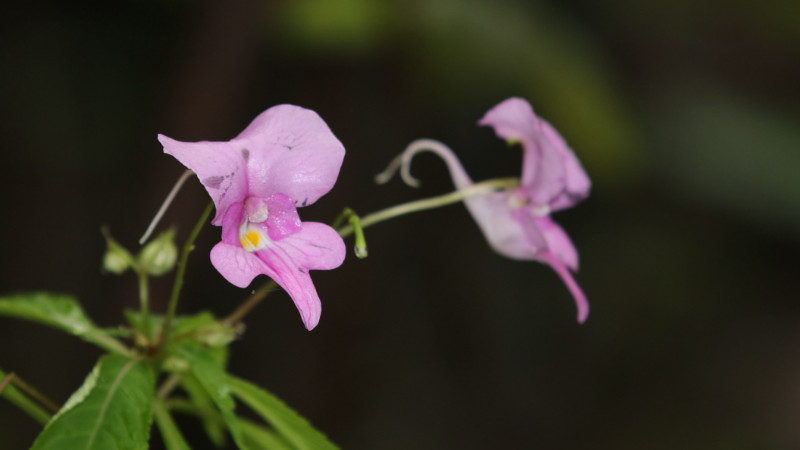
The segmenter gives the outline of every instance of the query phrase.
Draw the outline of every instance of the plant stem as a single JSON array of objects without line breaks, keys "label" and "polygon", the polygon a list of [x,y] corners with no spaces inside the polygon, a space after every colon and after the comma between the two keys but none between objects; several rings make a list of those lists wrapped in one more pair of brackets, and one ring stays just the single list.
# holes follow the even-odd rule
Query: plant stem
[{"label": "plant stem", "polygon": [[184,276],[189,254],[194,249],[194,243],[200,231],[207,221],[213,208],[213,202],[210,202],[203,212],[200,218],[191,232],[182,249],[180,258],[166,315],[163,322],[159,353],[163,354],[169,342],[173,320],[183,282]]},{"label": "plant stem", "polygon": [[15,385],[26,392],[40,403],[55,412],[59,409],[54,403],[31,386],[24,382],[17,376],[13,373],[9,373],[0,380],[0,394],[34,419],[44,425],[50,420],[51,414],[37,404],[32,401],[16,388]]},{"label": "plant stem", "polygon": [[237,323],[266,297],[271,291],[277,287],[277,283],[271,280],[263,285],[242,303],[227,317],[220,322],[227,327],[232,327]]},{"label": "plant stem", "polygon": [[144,270],[138,269],[136,271],[139,283],[139,292],[140,304],[142,319],[143,333],[148,340],[148,341],[152,339],[152,335],[151,330],[149,314],[149,296],[148,275]]},{"label": "plant stem", "polygon": [[[514,188],[519,186],[519,179],[515,178],[501,178],[489,180],[474,184],[466,188],[448,193],[443,195],[410,202],[394,206],[365,216],[360,219],[360,224],[361,228],[365,228],[369,226],[398,216],[440,207],[460,202],[472,196],[489,193],[497,190]],[[338,229],[340,236],[346,237],[354,233],[354,228],[351,224]]]}]

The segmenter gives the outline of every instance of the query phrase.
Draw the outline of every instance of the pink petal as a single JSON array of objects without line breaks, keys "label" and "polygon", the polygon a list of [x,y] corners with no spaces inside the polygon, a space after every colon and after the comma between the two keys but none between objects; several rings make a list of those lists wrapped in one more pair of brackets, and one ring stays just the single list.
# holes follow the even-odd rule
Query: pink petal
[{"label": "pink petal", "polygon": [[217,270],[227,281],[236,286],[242,288],[249,286],[253,279],[257,276],[264,273],[264,263],[253,253],[247,251],[239,245],[232,245],[221,242],[213,247],[210,254],[210,259],[212,264]]},{"label": "pink petal", "polygon": [[303,222],[303,229],[299,232],[291,235],[280,241],[275,243],[297,266],[310,270],[330,270],[338,267],[343,263],[347,251],[343,240],[336,230],[326,224],[314,222]]},{"label": "pink petal", "polygon": [[520,98],[509,98],[494,107],[484,115],[478,124],[492,126],[499,137],[507,140],[520,141],[523,147],[523,163],[521,179],[522,187],[535,205],[549,204],[550,200],[558,195],[563,188],[564,168],[557,150],[554,145],[547,140],[540,125],[540,121],[527,101]]},{"label": "pink petal", "polygon": [[[491,193],[486,195],[474,196],[466,199],[464,203],[483,233],[493,250],[509,258],[520,260],[536,260],[538,248],[530,245],[530,238],[507,205],[508,193]],[[545,243],[542,237],[541,242]]]},{"label": "pink petal", "polygon": [[265,199],[265,203],[268,209],[268,217],[266,223],[269,238],[276,241],[284,238],[298,232],[303,228],[296,208],[292,200],[287,196],[283,194],[274,194]]},{"label": "pink petal", "polygon": [[235,145],[229,142],[211,142],[205,141],[189,143],[177,141],[163,135],[157,135],[164,148],[164,152],[173,156],[188,168],[195,172],[214,202],[216,211],[212,224],[220,226],[223,216],[231,204],[243,201],[247,194],[247,177],[245,167],[245,160]]},{"label": "pink petal", "polygon": [[333,134],[324,121],[313,111],[292,105],[279,105],[268,109],[255,118],[252,123],[231,142],[248,152],[248,187],[251,196],[267,197],[275,193],[281,193],[289,196],[298,207],[313,203],[332,188],[336,181],[345,153],[343,145]]},{"label": "pink petal", "polygon": [[564,182],[565,188],[558,197],[551,201],[550,206],[552,210],[559,210],[571,207],[588,196],[591,186],[591,181],[573,151],[569,148],[561,135],[546,121],[542,119],[540,125],[545,136],[557,150],[564,166]]},{"label": "pink petal", "polygon": [[588,318],[589,310],[589,305],[585,295],[564,264],[552,252],[543,252],[542,257],[554,270],[558,274],[573,296],[577,307],[577,319],[579,323],[583,323]]},{"label": "pink petal", "polygon": [[229,245],[242,247],[241,246],[239,233],[241,224],[243,223],[245,214],[244,204],[242,201],[231,205],[225,214],[220,224],[222,227],[222,242]]},{"label": "pink petal", "polygon": [[536,226],[543,235],[547,243],[547,248],[562,262],[569,268],[574,271],[578,269],[578,253],[571,240],[564,230],[548,216],[535,218]]},{"label": "pink petal", "polygon": [[320,223],[308,222],[303,224],[303,230],[255,253],[264,265],[263,273],[270,277],[287,292],[294,302],[307,329],[311,330],[317,325],[321,312],[321,303],[308,271],[311,270],[326,270],[336,268],[343,262],[346,252],[344,242],[335,230],[328,226]]},{"label": "pink petal", "polygon": [[[464,200],[465,205],[493,250],[507,257],[520,260],[536,260],[536,250],[529,245],[526,237],[517,221],[512,218],[508,205],[509,194],[505,192],[494,192],[483,195],[472,196]],[[403,156],[403,165],[410,165],[412,159],[416,153],[427,151],[434,153],[445,162],[454,184],[457,189],[462,190],[474,185],[472,181],[456,156],[446,145],[438,144],[432,145],[410,147],[411,151],[407,151]]]},{"label": "pink petal", "polygon": [[244,208],[240,202],[231,206],[223,221],[223,241],[212,249],[211,258],[213,266],[231,283],[240,287],[247,287],[255,276],[262,274],[269,276],[287,292],[297,306],[306,328],[310,330],[316,326],[321,313],[321,304],[317,293],[309,274],[309,270],[328,270],[341,266],[346,254],[345,244],[337,232],[328,225],[314,222],[302,222],[302,229],[277,241],[271,241],[267,247],[254,253],[244,250],[239,242],[238,230],[240,222],[244,217]]}]

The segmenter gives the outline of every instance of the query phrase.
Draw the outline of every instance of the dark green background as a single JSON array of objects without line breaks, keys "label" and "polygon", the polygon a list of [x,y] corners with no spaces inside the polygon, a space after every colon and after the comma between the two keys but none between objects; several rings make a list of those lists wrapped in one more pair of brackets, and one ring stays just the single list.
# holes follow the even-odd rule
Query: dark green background
[{"label": "dark green background", "polygon": [[[414,138],[432,137],[451,144],[475,179],[518,175],[521,153],[474,124],[492,105],[510,96],[523,96],[567,138],[594,181],[593,195],[579,207],[556,215],[581,252],[580,281],[593,308],[587,324],[577,326],[571,297],[549,267],[512,261],[492,253],[463,207],[457,205],[375,226],[367,232],[371,257],[361,262],[350,254],[341,269],[313,274],[324,305],[320,327],[308,333],[287,295],[278,292],[250,316],[245,337],[232,348],[231,369],[279,395],[347,449],[580,448],[607,449],[800,449],[800,286],[796,256],[800,247],[800,9],[798,1],[597,1],[430,0],[138,1],[74,2],[10,0],[0,7],[0,144],[2,148],[1,293],[35,289],[76,294],[99,325],[110,326],[122,321],[122,307],[136,307],[136,280],[100,274],[104,244],[98,229],[106,223],[120,242],[131,248],[183,167],[161,152],[156,132],[184,140],[229,140],[267,106],[287,102],[315,109],[348,149],[338,186],[315,205],[300,211],[305,220],[330,221],[344,205],[363,213],[451,189],[443,164],[428,155],[416,160],[415,173],[425,183],[418,192],[398,182],[376,187],[371,178]],[[59,402],[80,384],[100,353],[89,345],[30,324],[0,318],[0,368],[23,377]],[[229,286],[205,258],[220,232],[211,226],[203,231],[190,265],[181,311],[229,313],[247,292]],[[28,448],[39,426],[6,402],[0,402],[0,445],[4,450]],[[183,240],[207,201],[203,189],[193,180],[166,217]],[[153,282],[154,309],[164,310],[170,277]],[[198,425],[181,419],[196,448],[205,448]]]}]

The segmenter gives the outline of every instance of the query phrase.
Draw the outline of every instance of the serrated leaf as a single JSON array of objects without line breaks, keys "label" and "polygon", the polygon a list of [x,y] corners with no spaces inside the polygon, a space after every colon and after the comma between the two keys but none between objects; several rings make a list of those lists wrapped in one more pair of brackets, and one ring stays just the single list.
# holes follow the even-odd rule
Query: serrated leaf
[{"label": "serrated leaf", "polygon": [[338,447],[329,441],[322,433],[318,431],[306,420],[279,399],[265,390],[251,383],[229,375],[229,385],[234,395],[250,407],[270,424],[282,436],[291,444],[299,450],[337,449]]},{"label": "serrated leaf", "polygon": [[177,354],[187,362],[191,370],[219,410],[226,425],[234,441],[241,450],[247,448],[243,441],[238,421],[234,413],[235,405],[228,382],[228,378],[221,363],[208,351],[195,342],[185,341],[177,345]]},{"label": "serrated leaf", "polygon": [[156,400],[154,404],[153,412],[158,427],[167,450],[191,450],[188,444],[166,408],[160,400]]},{"label": "serrated leaf", "polygon": [[131,359],[118,355],[104,355],[100,360],[84,384],[53,419],[35,441],[32,450],[142,450],[147,449],[152,419],[152,402],[154,394],[155,374],[151,365],[139,359]]},{"label": "serrated leaf", "polygon": [[265,428],[265,427],[242,418],[239,418],[239,422],[243,435],[245,441],[251,450],[294,450],[294,448],[272,430]]},{"label": "serrated leaf", "polygon": [[0,315],[35,321],[67,332],[110,351],[130,356],[131,352],[122,344],[97,326],[86,316],[83,310],[74,298],[68,296],[44,293],[29,293],[0,297]]}]

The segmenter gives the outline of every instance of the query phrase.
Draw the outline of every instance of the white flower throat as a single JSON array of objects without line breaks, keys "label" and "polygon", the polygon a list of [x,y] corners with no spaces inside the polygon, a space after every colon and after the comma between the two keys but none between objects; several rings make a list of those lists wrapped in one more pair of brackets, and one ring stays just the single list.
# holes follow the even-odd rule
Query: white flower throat
[{"label": "white flower throat", "polygon": [[247,251],[254,252],[265,248],[269,242],[269,238],[266,234],[266,225],[265,223],[269,216],[268,208],[264,200],[256,197],[247,197],[244,207],[245,211],[244,218],[239,230],[239,239],[242,246]]}]

